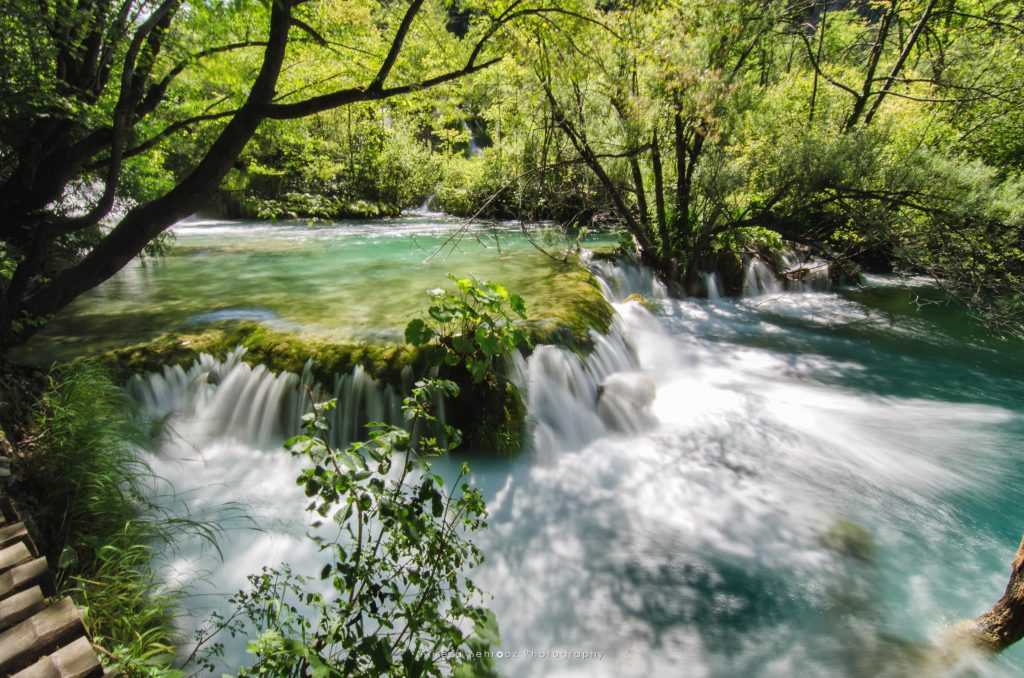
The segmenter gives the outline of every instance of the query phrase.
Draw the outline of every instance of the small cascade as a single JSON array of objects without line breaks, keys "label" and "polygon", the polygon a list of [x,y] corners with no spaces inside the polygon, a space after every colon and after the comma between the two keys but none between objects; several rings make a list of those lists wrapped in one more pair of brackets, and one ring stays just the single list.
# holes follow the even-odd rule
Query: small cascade
[{"label": "small cascade", "polygon": [[747,297],[781,293],[784,289],[781,281],[777,279],[774,273],[766,263],[756,257],[748,256],[746,260],[744,276],[743,295]]},{"label": "small cascade", "polygon": [[366,438],[366,424],[373,422],[396,423],[402,421],[401,405],[403,400],[392,387],[379,381],[367,373],[361,365],[356,365],[351,373],[336,376],[332,397],[337,400],[337,407],[332,412],[330,433],[332,445],[343,446]]},{"label": "small cascade", "polygon": [[[591,333],[594,348],[588,356],[582,357],[567,349],[548,345],[538,346],[527,360],[514,360],[510,369],[511,378],[520,386],[527,404],[535,450],[579,449],[592,441],[614,432],[633,432],[649,424],[645,409],[654,399],[654,383],[642,373],[635,350],[628,342],[629,322],[623,315],[617,314],[608,334]],[[624,302],[631,293],[654,299],[668,299],[665,287],[650,270],[628,262],[600,262],[591,264],[606,297],[619,305],[629,306],[630,314],[638,313],[651,318],[649,311]]]},{"label": "small cascade", "polygon": [[591,262],[590,267],[595,274],[605,297],[613,303],[623,302],[631,294],[639,294],[649,299],[660,300],[669,298],[668,291],[664,283],[660,280],[652,269],[630,261],[623,261],[613,262],[596,260]]},{"label": "small cascade", "polygon": [[701,272],[700,276],[705,288],[706,296],[709,301],[718,301],[721,297],[721,281],[718,272]]},{"label": "small cascade", "polygon": [[164,366],[160,372],[132,376],[126,386],[128,393],[151,418],[161,420],[173,413],[194,412],[195,408],[206,401],[215,385],[220,384],[233,369],[238,366],[245,351],[244,347],[236,347],[221,362],[204,353],[187,369],[177,366]]},{"label": "small cascade", "polygon": [[468,153],[470,157],[478,155],[483,151],[476,142],[475,137],[472,130],[464,119],[461,124],[463,129],[468,135]]},{"label": "small cascade", "polygon": [[126,388],[151,419],[170,423],[176,428],[186,427],[190,434],[205,440],[224,438],[237,440],[259,447],[270,445],[297,431],[305,409],[302,405],[299,387],[304,378],[290,373],[273,374],[263,366],[251,367],[240,360],[245,349],[239,348],[230,353],[222,362],[204,353],[187,370],[177,366],[165,366],[161,372],[132,377]]},{"label": "small cascade", "polygon": [[586,358],[566,349],[548,345],[539,346],[527,360],[521,362],[513,374],[525,397],[536,450],[578,449],[595,440],[614,431],[632,431],[643,420],[642,411],[653,399],[654,387],[640,373],[634,351],[625,343],[622,322],[617,319],[609,335],[593,335],[595,350]]},{"label": "small cascade", "polygon": [[125,388],[151,419],[169,423],[176,429],[187,428],[189,437],[205,440],[234,440],[261,449],[275,449],[288,437],[302,431],[302,416],[311,411],[310,390],[317,402],[329,397],[338,399],[338,406],[330,412],[330,440],[333,445],[343,445],[365,438],[365,424],[372,422],[401,422],[401,398],[393,387],[374,378],[361,366],[356,366],[351,373],[338,375],[330,392],[312,377],[312,362],[307,362],[301,374],[285,372],[274,374],[263,365],[252,367],[241,360],[246,350],[239,346],[220,361],[204,353],[187,369],[177,366],[165,366],[162,371],[133,377]]},{"label": "small cascade", "polygon": [[830,290],[831,285],[829,265],[826,260],[815,257],[803,257],[792,249],[781,252],[780,258],[781,264],[780,268],[788,289],[805,292],[818,292]]},{"label": "small cascade", "polygon": [[432,192],[415,211],[420,214],[427,215],[437,215],[442,213],[434,208],[437,200],[436,193]]}]

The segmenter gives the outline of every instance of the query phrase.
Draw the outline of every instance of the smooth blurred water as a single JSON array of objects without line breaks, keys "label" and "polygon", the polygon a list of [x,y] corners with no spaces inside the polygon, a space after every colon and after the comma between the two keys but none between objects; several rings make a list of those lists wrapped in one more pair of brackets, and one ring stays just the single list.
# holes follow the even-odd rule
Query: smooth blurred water
[{"label": "smooth blurred water", "polygon": [[[554,408],[550,389],[578,366],[563,352],[564,365],[543,354],[544,369],[526,373],[536,427],[537,450],[514,464],[475,462],[478,482],[489,490],[492,521],[484,542],[489,559],[479,582],[495,596],[494,606],[509,648],[593,648],[607,653],[601,662],[510,659],[500,665],[510,675],[864,676],[953,675],[1014,676],[1024,670],[1022,647],[991,663],[970,657],[946,669],[908,659],[914,643],[938,642],[949,625],[985,610],[1001,594],[1024,524],[1024,394],[1020,344],[1004,345],[968,328],[959,312],[942,307],[916,314],[907,307],[908,291],[882,279],[860,292],[769,295],[713,302],[661,300],[657,316],[624,297],[633,290],[658,299],[660,291],[636,276],[604,272],[620,315],[616,327],[634,361],[623,373],[654,383],[657,393],[641,429],[578,423],[592,393],[565,387],[561,399],[573,405]],[[869,532],[877,554],[864,560],[827,548],[827,536],[845,517]],[[580,364],[599,381],[604,370]]]},{"label": "smooth blurred water", "polygon": [[[564,308],[559,275],[574,271],[573,264],[561,265],[532,245],[516,224],[472,225],[433,212],[386,220],[328,223],[231,221],[191,218],[174,225],[175,245],[169,256],[143,262],[136,260],[105,283],[74,301],[35,338],[24,357],[38,361],[72,357],[136,343],[169,331],[188,332],[220,320],[256,320],[281,329],[337,340],[399,340],[408,320],[422,313],[428,299],[426,290],[447,285],[447,273],[498,280],[523,295],[532,311],[548,312]],[[555,255],[564,255],[567,240],[554,229],[530,227],[536,244]]]},{"label": "smooth blurred water", "polygon": [[[751,298],[672,301],[649,273],[633,267],[601,264],[596,268],[618,312],[612,331],[586,360],[559,348],[541,347],[511,370],[528,393],[532,448],[513,461],[472,454],[473,481],[487,494],[491,527],[478,538],[488,559],[476,576],[499,619],[506,656],[496,662],[508,676],[1016,676],[1024,672],[1024,647],[993,660],[968,656],[945,668],[910,658],[954,623],[986,610],[1001,593],[1024,525],[1024,350],[1019,343],[999,342],[967,322],[960,311],[950,306],[914,305],[933,291],[876,277],[864,289],[783,294],[757,271]],[[196,612],[217,605],[263,565],[288,561],[300,571],[317,572],[317,553],[302,536],[309,526],[303,498],[293,482],[299,465],[277,446],[284,434],[262,426],[263,412],[281,410],[280,378],[253,370],[229,380],[212,364],[202,369],[219,376],[195,390],[168,386],[144,402],[165,420],[171,434],[153,454],[154,465],[199,511],[231,499],[250,506],[263,532],[234,531],[223,541],[224,562],[186,548],[174,564],[181,581],[204,579],[191,603]],[[874,553],[858,557],[835,547],[835,535],[853,521],[869,534]],[[367,291],[359,302],[365,315],[389,301]],[[638,291],[657,304],[656,314],[626,297]],[[601,660],[562,658],[571,651],[601,652]],[[355,286],[361,270],[353,266],[337,284]],[[462,457],[435,465],[451,477]],[[227,654],[241,662],[242,645]]]}]

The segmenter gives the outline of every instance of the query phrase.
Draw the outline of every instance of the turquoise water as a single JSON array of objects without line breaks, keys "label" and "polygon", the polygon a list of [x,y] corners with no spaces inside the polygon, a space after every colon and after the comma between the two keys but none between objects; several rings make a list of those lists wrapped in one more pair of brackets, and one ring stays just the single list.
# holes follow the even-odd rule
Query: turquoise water
[{"label": "turquoise water", "polygon": [[[986,610],[1001,594],[1024,524],[1024,346],[991,338],[952,305],[914,305],[937,294],[921,281],[874,277],[861,289],[764,295],[732,300],[668,299],[647,273],[631,267],[597,266],[618,314],[612,331],[586,360],[554,347],[541,347],[512,370],[529,399],[531,449],[513,461],[477,453],[466,457],[491,509],[490,526],[479,540],[488,558],[475,577],[498,617],[503,642],[497,668],[508,676],[978,676],[1006,678],[1024,673],[1024,646],[992,660],[960,652],[952,664],[938,661],[950,625]],[[322,231],[270,226],[241,238],[208,224],[181,235],[182,252],[160,267],[126,274],[76,310],[79,315],[187,324],[203,313],[248,313],[267,322],[365,336],[416,309],[435,275],[479,267],[511,288],[542,290],[546,261],[521,242],[503,251],[466,249],[461,260],[424,264],[416,241],[440,242],[454,226],[422,219],[385,242],[349,233],[342,248]],[[190,605],[196,614],[217,606],[263,565],[288,561],[300,571],[318,572],[320,556],[303,536],[311,523],[293,479],[299,470],[279,446],[285,434],[263,424],[287,407],[292,381],[229,364],[217,384],[196,391],[153,378],[148,406],[161,415],[171,408],[170,437],[153,449],[154,465],[199,511],[232,499],[248,506],[264,531],[234,533],[223,541],[224,561],[184,550],[168,572],[184,582],[206,575]],[[626,297],[639,291],[661,307],[654,315]],[[244,646],[228,647],[228,670],[244,660]],[[363,381],[360,398],[386,400],[374,384]],[[461,457],[436,465],[452,476]],[[306,280],[309,269],[330,280]],[[160,301],[147,316],[147,299]]]},{"label": "turquoise water", "polygon": [[[379,221],[312,224],[229,221],[192,218],[175,225],[176,244],[170,256],[155,260],[135,261],[104,284],[79,298],[34,339],[29,351],[38,359],[66,357],[132,344],[169,331],[192,332],[206,323],[234,319],[259,320],[275,327],[341,340],[398,339],[409,319],[423,312],[428,290],[447,284],[446,274],[473,275],[501,281],[524,296],[534,316],[543,317],[560,307],[558,276],[573,271],[535,248],[515,225],[474,226],[458,231],[463,222],[434,214]],[[564,255],[566,243],[560,233],[542,230],[533,232],[537,245],[555,255]]]},{"label": "turquoise water", "polygon": [[[716,302],[663,300],[661,312],[653,317],[634,303],[617,304],[626,346],[636,359],[630,371],[658,386],[649,421],[592,437],[567,427],[563,417],[541,418],[538,449],[510,472],[503,462],[473,464],[493,510],[482,585],[497,596],[494,604],[510,647],[603,648],[612,662],[505,661],[510,675],[889,676],[948,675],[1014,676],[1024,674],[1024,648],[1015,648],[993,662],[961,654],[952,666],[935,661],[949,626],[986,610],[1002,593],[1024,525],[1024,402],[1021,344],[994,341],[951,306],[913,309],[914,289],[892,279],[874,278],[865,289],[831,293],[781,294]],[[827,535],[850,519],[870,534],[871,552],[861,557],[835,551]],[[535,392],[544,377],[532,371]]]}]

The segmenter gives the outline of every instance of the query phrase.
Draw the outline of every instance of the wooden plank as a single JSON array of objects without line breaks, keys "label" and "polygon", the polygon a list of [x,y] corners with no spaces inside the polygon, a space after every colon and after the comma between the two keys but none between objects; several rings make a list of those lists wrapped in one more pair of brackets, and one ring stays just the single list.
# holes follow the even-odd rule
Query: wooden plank
[{"label": "wooden plank", "polygon": [[3,631],[28,618],[44,608],[44,597],[40,588],[36,586],[29,589],[13,595],[0,602],[0,631]]},{"label": "wooden plank", "polygon": [[97,678],[103,675],[103,668],[87,638],[81,637],[50,655],[41,659],[33,665],[15,674],[12,678]]},{"label": "wooden plank", "polygon": [[6,526],[0,527],[0,548],[10,546],[18,542],[24,543],[29,549],[33,556],[38,556],[39,553],[34,543],[23,522],[17,522]]},{"label": "wooden plank", "polygon": [[0,498],[0,513],[2,513],[6,523],[15,523],[20,522],[20,517],[14,505],[9,496],[5,495]]},{"label": "wooden plank", "polygon": [[19,670],[41,655],[50,652],[80,636],[85,635],[85,629],[78,610],[70,598],[65,597],[36,614],[0,634],[0,676]]},{"label": "wooden plank", "polygon": [[20,565],[0,574],[0,600],[14,593],[38,585],[43,589],[44,593],[52,593],[52,583],[49,579],[48,567],[45,558],[41,557]]},{"label": "wooden plank", "polygon": [[16,566],[32,560],[32,555],[26,545],[22,542],[18,542],[10,546],[0,549],[0,572],[3,572]]},{"label": "wooden plank", "polygon": [[0,547],[10,546],[19,541],[31,543],[27,530],[23,522],[18,522],[4,527],[0,527]]}]

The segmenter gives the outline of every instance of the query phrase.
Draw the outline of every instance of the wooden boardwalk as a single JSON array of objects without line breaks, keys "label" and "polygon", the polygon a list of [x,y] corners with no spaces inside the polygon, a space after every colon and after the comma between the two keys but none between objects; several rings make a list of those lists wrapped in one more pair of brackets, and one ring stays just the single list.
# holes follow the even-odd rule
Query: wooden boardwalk
[{"label": "wooden boardwalk", "polygon": [[26,528],[8,504],[0,517],[0,678],[90,678],[116,675],[104,670],[87,636],[80,613],[70,597],[54,598],[53,580],[45,558],[40,556]]}]

